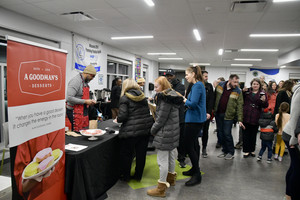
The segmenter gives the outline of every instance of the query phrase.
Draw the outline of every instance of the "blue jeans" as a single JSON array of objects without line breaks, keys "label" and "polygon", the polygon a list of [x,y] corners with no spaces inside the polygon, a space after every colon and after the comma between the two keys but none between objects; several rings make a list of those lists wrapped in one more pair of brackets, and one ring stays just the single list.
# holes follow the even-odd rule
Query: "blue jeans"
[{"label": "blue jeans", "polygon": [[272,157],[272,149],[273,141],[270,141],[262,140],[261,145],[262,146],[260,152],[259,151],[259,156],[262,156],[266,149],[267,147],[268,149],[268,159],[271,159]]},{"label": "blue jeans", "polygon": [[234,146],[232,134],[232,130],[233,120],[224,120],[225,114],[216,114],[215,116],[217,125],[217,129],[219,136],[220,141],[219,141],[222,146],[222,151],[226,154],[231,153],[229,154],[234,155],[235,149],[234,151]]}]

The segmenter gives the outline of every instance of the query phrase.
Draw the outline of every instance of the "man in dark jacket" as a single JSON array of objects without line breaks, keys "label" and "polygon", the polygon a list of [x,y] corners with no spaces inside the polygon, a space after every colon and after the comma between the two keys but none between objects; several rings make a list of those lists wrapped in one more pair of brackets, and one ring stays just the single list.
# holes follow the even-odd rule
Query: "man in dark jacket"
[{"label": "man in dark jacket", "polygon": [[[184,104],[183,101],[179,108],[179,114],[180,130],[180,134],[179,145],[177,149],[178,153],[178,160],[180,164],[180,167],[184,168],[185,166],[185,157],[183,140],[184,128],[184,120],[185,122],[184,115]],[[172,69],[168,69],[166,73],[166,77],[171,84],[173,89],[177,92],[184,96],[185,92],[185,88],[183,84],[176,78],[175,71]]]},{"label": "man in dark jacket", "polygon": [[112,119],[115,119],[118,115],[119,107],[119,103],[121,92],[121,88],[122,82],[121,78],[117,78],[116,77],[115,82],[117,84],[112,87],[111,96],[111,105]]},{"label": "man in dark jacket", "polygon": [[202,71],[202,73],[203,79],[205,83],[206,95],[206,113],[207,119],[203,126],[202,145],[202,155],[205,159],[208,156],[207,153],[206,149],[208,141],[208,134],[210,122],[212,111],[214,104],[214,96],[213,87],[211,83],[208,83],[208,72],[206,71]]}]

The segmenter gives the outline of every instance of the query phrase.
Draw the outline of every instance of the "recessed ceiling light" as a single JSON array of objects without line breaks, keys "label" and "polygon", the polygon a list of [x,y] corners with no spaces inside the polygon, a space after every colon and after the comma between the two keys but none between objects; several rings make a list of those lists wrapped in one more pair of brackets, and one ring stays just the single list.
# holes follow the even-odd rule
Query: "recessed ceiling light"
[{"label": "recessed ceiling light", "polygon": [[262,61],[262,59],[254,59],[240,58],[236,58],[233,60],[238,61]]},{"label": "recessed ceiling light", "polygon": [[197,41],[201,41],[200,33],[199,33],[198,29],[194,29],[193,32],[195,37]]},{"label": "recessed ceiling light", "polygon": [[146,53],[149,55],[176,55],[176,53]]},{"label": "recessed ceiling light", "polygon": [[119,40],[134,39],[150,39],[154,37],[152,36],[127,36],[123,37],[111,37],[112,40]]},{"label": "recessed ceiling light", "polygon": [[300,34],[250,34],[250,37],[300,37]]},{"label": "recessed ceiling light", "polygon": [[300,0],[273,0],[274,3],[289,2],[298,1]]},{"label": "recessed ceiling light", "polygon": [[153,1],[151,0],[144,0],[149,7],[153,7],[155,5]]},{"label": "recessed ceiling light", "polygon": [[157,58],[160,60],[183,60],[183,58]]},{"label": "recessed ceiling light", "polygon": [[279,68],[286,68],[286,66],[282,66]]},{"label": "recessed ceiling light", "polygon": [[197,66],[208,66],[211,64],[209,63],[189,63],[190,65]]},{"label": "recessed ceiling light", "polygon": [[280,50],[278,49],[240,49],[240,51],[245,52],[276,52]]},{"label": "recessed ceiling light", "polygon": [[231,64],[231,66],[253,66],[253,64]]},{"label": "recessed ceiling light", "polygon": [[223,49],[219,49],[218,51],[218,55],[223,55],[224,50]]}]

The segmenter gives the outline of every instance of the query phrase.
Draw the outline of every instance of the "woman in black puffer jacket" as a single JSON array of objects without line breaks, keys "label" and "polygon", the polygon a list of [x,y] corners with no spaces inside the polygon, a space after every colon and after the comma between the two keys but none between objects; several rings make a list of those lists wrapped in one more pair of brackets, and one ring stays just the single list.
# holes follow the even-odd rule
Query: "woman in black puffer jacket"
[{"label": "woman in black puffer jacket", "polygon": [[133,178],[139,181],[141,180],[145,164],[145,161],[148,143],[150,131],[153,123],[153,119],[150,113],[147,100],[139,86],[132,78],[127,79],[123,82],[119,109],[119,113],[117,121],[122,124],[120,131],[119,137],[121,141],[121,180],[128,181],[130,180],[130,174],[132,161],[135,153],[136,153],[136,164],[135,173]]}]

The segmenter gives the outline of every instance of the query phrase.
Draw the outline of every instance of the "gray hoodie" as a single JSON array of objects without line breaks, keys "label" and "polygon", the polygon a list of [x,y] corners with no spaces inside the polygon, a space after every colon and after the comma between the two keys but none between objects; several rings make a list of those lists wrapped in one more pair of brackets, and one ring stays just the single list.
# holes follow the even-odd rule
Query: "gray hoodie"
[{"label": "gray hoodie", "polygon": [[294,86],[292,90],[293,91],[293,95],[291,103],[290,112],[290,119],[284,128],[283,131],[282,137],[284,141],[288,141],[289,143],[289,145],[294,145],[298,143],[298,140],[296,136],[295,135],[295,131],[299,117],[300,117],[300,106],[299,108],[300,102],[300,84],[298,84]]}]

